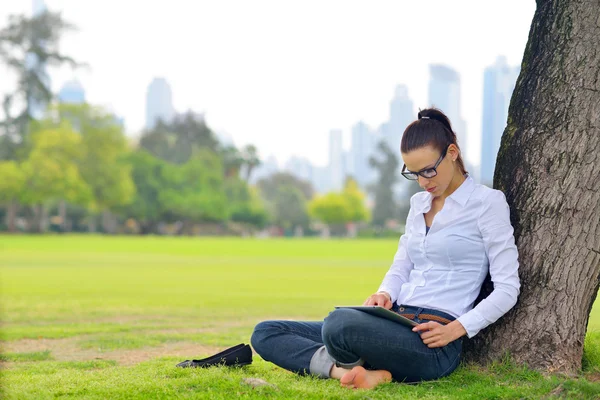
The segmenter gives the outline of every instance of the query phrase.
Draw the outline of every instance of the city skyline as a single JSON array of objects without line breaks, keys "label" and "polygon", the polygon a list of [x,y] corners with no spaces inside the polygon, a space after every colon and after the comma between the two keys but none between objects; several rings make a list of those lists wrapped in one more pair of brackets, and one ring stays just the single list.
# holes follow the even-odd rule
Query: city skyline
[{"label": "city skyline", "polygon": [[[328,164],[328,134],[333,129],[343,130],[344,150],[348,150],[352,127],[359,120],[374,128],[387,121],[389,104],[398,85],[406,85],[416,109],[429,106],[427,96],[429,64],[446,64],[461,75],[461,109],[468,128],[469,141],[467,159],[479,163],[483,86],[483,70],[500,55],[505,55],[510,65],[520,64],[535,6],[534,1],[490,2],[482,5],[472,0],[453,5],[433,1],[426,9],[418,5],[387,2],[366,5],[352,2],[296,3],[259,2],[248,5],[242,2],[199,2],[193,6],[181,1],[148,3],[145,17],[132,32],[129,19],[135,12],[135,5],[118,3],[120,13],[112,12],[117,2],[89,3],[84,7],[72,0],[46,0],[50,10],[63,10],[64,17],[81,28],[79,33],[68,35],[63,42],[62,51],[90,65],[90,69],[72,72],[68,69],[52,72],[52,82],[55,93],[66,81],[76,78],[84,85],[88,102],[106,106],[126,118],[128,135],[138,135],[145,124],[145,88],[154,77],[164,76],[172,86],[174,107],[179,113],[189,109],[205,114],[208,125],[216,132],[232,136],[236,145],[256,144],[263,160],[273,154],[281,163],[295,155],[308,158],[315,166]],[[0,11],[0,22],[10,13],[31,12],[31,6],[15,0],[7,0]],[[190,56],[189,41],[196,38],[199,45],[195,58]],[[511,17],[511,30],[505,30],[502,16]],[[192,23],[194,14],[205,16],[201,25]],[[424,12],[428,13],[426,29],[419,21]],[[2,94],[10,89],[5,79],[0,85]],[[151,28],[160,21],[163,28],[158,30]],[[109,29],[102,21],[111,20]]]}]

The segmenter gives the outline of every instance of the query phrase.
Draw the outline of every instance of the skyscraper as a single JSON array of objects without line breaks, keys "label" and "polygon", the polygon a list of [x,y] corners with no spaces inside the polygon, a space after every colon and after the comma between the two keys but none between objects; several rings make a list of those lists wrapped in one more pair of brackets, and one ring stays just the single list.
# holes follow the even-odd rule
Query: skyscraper
[{"label": "skyscraper", "polygon": [[175,114],[175,112],[172,101],[172,93],[171,88],[165,78],[154,78],[148,87],[146,99],[146,129],[152,129],[156,124],[159,119],[167,123],[171,121]]},{"label": "skyscraper", "polygon": [[261,164],[253,170],[249,183],[255,184],[261,179],[266,178],[275,173],[279,172],[279,165],[275,155],[271,155],[264,160],[263,160]]},{"label": "skyscraper", "polygon": [[58,99],[60,103],[80,104],[85,103],[85,91],[83,87],[79,81],[75,80],[72,80],[65,83],[60,90],[58,94]]},{"label": "skyscraper", "polygon": [[408,96],[408,88],[404,85],[397,85],[395,89],[395,93],[390,105],[390,115],[389,120],[385,134],[385,139],[390,147],[396,155],[400,153],[400,146],[402,135],[408,124],[417,118],[413,110],[413,102]]},{"label": "skyscraper", "polygon": [[342,140],[342,131],[336,129],[330,131],[329,138],[329,164],[328,168],[330,173],[330,185],[331,190],[337,191],[341,190],[345,176]]},{"label": "skyscraper", "polygon": [[444,65],[430,65],[429,98],[429,105],[440,109],[447,115],[457,136],[457,140],[463,154],[463,159],[465,159],[465,155],[468,151],[468,146],[466,130],[466,124],[461,115],[460,75],[453,69]]},{"label": "skyscraper", "polygon": [[45,3],[44,0],[32,0],[32,16],[36,16],[45,12],[47,8]]},{"label": "skyscraper", "polygon": [[519,66],[513,67],[509,67],[505,57],[499,56],[494,65],[487,67],[484,71],[483,107],[482,130],[481,165],[481,182],[488,185],[492,186],[497,154],[500,146],[502,135],[507,122],[509,102],[520,70]]},{"label": "skyscraper", "polygon": [[297,177],[306,181],[311,182],[313,177],[313,166],[307,158],[293,156],[285,163],[284,170]]},{"label": "skyscraper", "polygon": [[376,137],[369,126],[362,121],[358,121],[351,129],[351,147],[350,154],[352,169],[352,174],[360,186],[364,188],[368,184],[372,182],[374,173],[369,164],[369,157],[374,154],[376,143]]}]

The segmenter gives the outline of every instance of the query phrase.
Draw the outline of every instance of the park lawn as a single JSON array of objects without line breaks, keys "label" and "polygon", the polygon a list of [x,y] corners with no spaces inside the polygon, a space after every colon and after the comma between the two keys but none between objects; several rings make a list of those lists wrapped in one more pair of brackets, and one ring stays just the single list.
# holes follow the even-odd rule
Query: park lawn
[{"label": "park lawn", "polygon": [[[546,376],[512,364],[510,358],[485,369],[465,364],[446,379],[414,385],[387,384],[368,392],[343,390],[336,381],[296,376],[261,360],[257,355],[253,364],[242,368],[178,369],[173,366],[184,359],[204,357],[226,347],[242,342],[248,343],[254,324],[265,319],[322,319],[336,304],[359,304],[377,288],[391,261],[397,240],[357,240],[200,238],[73,236],[0,236],[0,291],[2,327],[1,381],[3,398],[52,398],[57,397],[112,398],[315,398],[538,398],[543,397],[600,398],[600,309],[595,307],[590,318],[583,372],[577,377]],[[261,378],[272,385],[254,388],[244,383],[244,378]]]}]

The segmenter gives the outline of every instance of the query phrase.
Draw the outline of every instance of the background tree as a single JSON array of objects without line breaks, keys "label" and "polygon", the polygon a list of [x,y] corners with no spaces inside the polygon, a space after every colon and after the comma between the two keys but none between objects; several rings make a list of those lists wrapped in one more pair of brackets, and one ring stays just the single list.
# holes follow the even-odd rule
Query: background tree
[{"label": "background tree", "polygon": [[226,220],[228,216],[226,197],[223,185],[223,177],[221,160],[216,154],[207,149],[203,149],[196,152],[188,162],[182,166],[166,163],[162,166],[162,187],[158,195],[162,217],[167,222],[183,221],[183,232],[191,234],[193,223],[214,222],[220,222]]},{"label": "background tree", "polygon": [[172,121],[166,122],[159,120],[151,130],[144,131],[140,139],[139,146],[147,151],[151,154],[173,164],[185,164],[198,149],[206,148],[215,152],[219,149],[219,143],[211,129],[206,124],[203,116],[190,111],[182,114],[177,114]]},{"label": "background tree", "polygon": [[243,148],[242,152],[245,166],[245,181],[249,183],[251,175],[255,168],[261,165],[261,161],[258,155],[257,148],[253,145],[248,145]]},{"label": "background tree", "polygon": [[272,222],[276,225],[286,230],[294,230],[296,227],[307,228],[310,222],[307,209],[307,204],[306,199],[298,187],[288,185],[284,185],[277,188],[274,200],[272,204]]},{"label": "background tree", "polygon": [[126,161],[131,167],[131,175],[136,189],[131,203],[127,205],[119,207],[118,213],[135,219],[138,223],[142,234],[148,234],[157,232],[157,227],[162,217],[162,212],[163,208],[160,202],[160,194],[164,187],[163,177],[164,175],[163,171],[166,167],[166,162],[153,156],[145,150],[140,149],[127,155]]},{"label": "background tree", "polygon": [[0,205],[5,205],[7,210],[6,217],[6,225],[9,232],[15,232],[16,230],[15,221],[18,202],[25,183],[25,176],[19,165],[14,161],[0,161],[0,190]]},{"label": "background tree", "polygon": [[348,222],[361,222],[369,220],[370,216],[370,212],[366,206],[366,195],[360,189],[359,185],[354,179],[349,177],[346,180],[342,193],[343,196],[348,205],[349,217]]},{"label": "background tree", "polygon": [[309,204],[309,214],[314,218],[326,224],[332,232],[340,234],[346,232],[346,224],[354,222],[366,221],[369,217],[369,212],[365,205],[365,195],[360,190],[356,181],[352,178],[348,178],[342,191],[340,192],[331,192],[313,199]]},{"label": "background tree", "polygon": [[517,305],[502,320],[477,335],[467,354],[469,359],[479,361],[497,359],[508,350],[517,361],[536,368],[552,371],[577,372],[581,367],[584,340],[590,311],[596,297],[600,281],[600,191],[597,186],[600,169],[600,28],[598,18],[599,0],[590,2],[560,0],[556,1],[538,1],[522,63],[521,71],[511,100],[507,126],[503,134],[494,177],[494,186],[506,193],[520,259],[521,293]]},{"label": "background tree", "polygon": [[107,223],[110,219],[106,217],[106,213],[114,212],[120,207],[132,201],[135,190],[135,186],[131,177],[131,166],[124,162],[125,156],[129,150],[122,126],[115,120],[114,116],[97,107],[85,104],[81,105],[62,104],[57,107],[57,113],[61,121],[69,121],[82,137],[83,156],[79,164],[79,169],[82,177],[92,190],[93,200],[90,205],[90,212],[105,212],[104,225],[104,232],[110,232],[114,229]]},{"label": "background tree", "polygon": [[232,221],[242,223],[259,228],[263,228],[269,220],[269,216],[263,202],[257,189],[248,186],[246,182],[239,178],[227,179],[224,184],[227,201],[227,205],[230,217]]},{"label": "background tree", "polygon": [[350,205],[346,198],[345,199],[342,193],[330,192],[329,193],[315,198],[309,203],[309,212],[310,216],[328,225],[329,229],[336,233],[341,233],[345,231],[344,225],[351,219],[351,212]]},{"label": "background tree", "polygon": [[236,147],[231,145],[232,146],[226,146],[219,150],[219,153],[223,161],[225,177],[230,178],[235,178],[239,177],[240,170],[244,164],[244,160],[243,156]]},{"label": "background tree", "polygon": [[305,199],[308,200],[312,199],[314,192],[312,185],[307,181],[302,180],[291,174],[283,172],[279,172],[271,175],[258,181],[257,185],[262,195],[269,201],[273,200],[277,192],[277,188],[283,186],[292,186],[298,188],[302,193]]},{"label": "background tree", "polygon": [[377,182],[370,187],[375,199],[375,204],[372,215],[372,223],[380,227],[385,226],[386,221],[395,217],[396,213],[396,205],[394,197],[393,188],[398,179],[396,175],[399,163],[397,157],[384,140],[378,143],[377,149],[382,157],[382,160],[372,156],[368,159],[371,167],[376,169],[379,176]]},{"label": "background tree", "polygon": [[263,198],[267,204],[272,223],[285,229],[292,229],[296,227],[308,228],[310,220],[307,207],[307,201],[311,199],[313,195],[313,189],[310,183],[302,180],[289,173],[276,173],[258,181],[257,186]]},{"label": "background tree", "polygon": [[[47,11],[30,18],[22,15],[9,17],[8,25],[0,31],[0,61],[6,65],[17,77],[17,84],[13,92],[6,95],[3,102],[4,119],[1,126],[5,134],[0,136],[0,159],[15,159],[28,157],[24,149],[28,142],[29,123],[34,119],[35,107],[40,108],[50,103],[53,97],[47,74],[46,67],[59,66],[66,64],[77,66],[75,60],[61,53],[58,48],[60,40],[66,31],[73,30],[74,26],[63,19],[60,13]],[[17,109],[16,116],[12,114]]]},{"label": "background tree", "polygon": [[63,124],[59,128],[39,130],[31,136],[32,148],[27,159],[21,165],[25,179],[21,200],[25,204],[32,206],[34,210],[34,230],[38,232],[44,232],[45,213],[48,202],[63,199],[76,204],[89,204],[93,197],[92,191],[90,187],[81,176],[78,166],[84,154],[81,144],[81,136],[72,130],[68,124]]}]

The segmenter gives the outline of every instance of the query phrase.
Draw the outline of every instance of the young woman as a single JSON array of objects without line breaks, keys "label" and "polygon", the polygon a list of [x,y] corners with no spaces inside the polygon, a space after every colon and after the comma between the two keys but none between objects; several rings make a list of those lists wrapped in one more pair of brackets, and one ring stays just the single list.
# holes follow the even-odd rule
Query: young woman
[{"label": "young woman", "polygon": [[[411,382],[436,379],[450,374],[459,364],[463,336],[472,337],[499,318],[515,305],[519,292],[518,257],[509,216],[509,208],[502,192],[475,183],[465,169],[455,134],[447,117],[438,109],[426,109],[419,112],[418,119],[407,127],[401,140],[401,152],[404,163],[402,174],[405,178],[416,181],[425,190],[412,196],[405,228],[392,264],[377,292],[365,300],[364,305],[377,305],[397,312],[420,324],[412,328],[353,309],[336,309],[321,322],[277,321],[260,322],[255,328],[251,341],[256,352],[264,359],[296,373],[339,379],[343,386],[354,388],[371,388],[390,380]],[[495,289],[488,297],[474,306],[482,284],[489,271]]]}]

